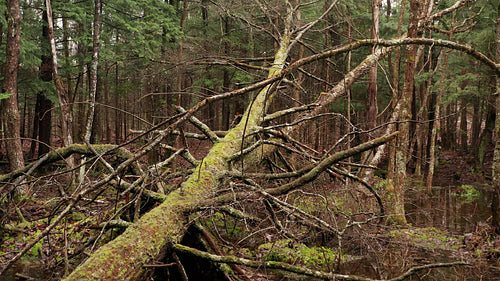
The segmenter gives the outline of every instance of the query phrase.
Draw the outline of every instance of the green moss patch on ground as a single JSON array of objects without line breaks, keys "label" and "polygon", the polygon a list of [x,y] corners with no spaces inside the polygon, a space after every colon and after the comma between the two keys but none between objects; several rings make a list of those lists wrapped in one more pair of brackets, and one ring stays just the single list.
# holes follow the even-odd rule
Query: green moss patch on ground
[{"label": "green moss patch on ground", "polygon": [[410,244],[431,249],[452,250],[458,249],[463,246],[462,240],[436,228],[432,227],[428,227],[424,228],[405,228],[397,229],[390,231],[390,237],[396,239],[399,241],[405,241]]},{"label": "green moss patch on ground", "polygon": [[[274,261],[285,262],[296,265],[302,265],[312,269],[329,271],[333,268],[338,259],[338,254],[336,250],[324,247],[309,247],[302,243],[295,242],[290,239],[285,239],[260,245],[256,251],[256,255],[267,261]],[[341,257],[344,261],[347,257]]]}]

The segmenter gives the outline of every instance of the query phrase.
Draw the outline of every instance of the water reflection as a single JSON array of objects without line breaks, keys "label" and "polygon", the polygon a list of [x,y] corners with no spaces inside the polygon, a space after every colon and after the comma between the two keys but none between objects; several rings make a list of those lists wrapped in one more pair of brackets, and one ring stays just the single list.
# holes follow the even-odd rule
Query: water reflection
[{"label": "water reflection", "polygon": [[[483,222],[487,222],[491,215],[491,210],[489,206],[491,201],[491,192],[487,187],[481,186],[467,186],[463,187],[451,186],[445,187],[434,187],[431,197],[424,190],[418,189],[414,189],[407,191],[407,196],[406,209],[408,222],[415,226],[422,227],[437,227],[448,231],[453,234],[462,234],[474,231],[478,223]],[[478,193],[471,193],[471,187]]]},{"label": "water reflection", "polygon": [[18,262],[12,266],[7,270],[0,277],[0,281],[25,280],[44,280],[51,275],[47,272],[47,267],[42,264],[35,261],[31,262],[32,261],[21,261],[23,262]]}]

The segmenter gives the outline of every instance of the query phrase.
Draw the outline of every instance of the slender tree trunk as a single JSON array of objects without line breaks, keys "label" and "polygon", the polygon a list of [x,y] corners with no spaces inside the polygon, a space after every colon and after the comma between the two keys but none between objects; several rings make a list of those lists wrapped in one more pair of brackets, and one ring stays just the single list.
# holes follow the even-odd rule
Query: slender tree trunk
[{"label": "slender tree trunk", "polygon": [[492,141],[492,137],[496,122],[496,110],[494,105],[496,96],[492,94],[488,96],[488,100],[486,103],[487,111],[486,115],[485,126],[481,134],[480,138],[480,142],[478,147],[477,158],[480,167],[482,167],[484,163],[484,158],[488,147]]},{"label": "slender tree trunk", "polygon": [[[90,143],[91,141],[92,133],[94,125],[95,111],[97,88],[97,82],[98,66],[99,56],[101,21],[102,5],[101,0],[95,0],[94,5],[93,39],[92,58],[91,64],[89,70],[89,96],[90,94],[89,108],[88,112],[84,139],[85,143]],[[82,183],[85,172],[85,165],[80,166],[79,181]],[[81,159],[82,164],[86,161],[86,157]]]},{"label": "slender tree trunk", "polygon": [[[181,64],[178,66],[177,85],[176,89],[179,93],[182,91],[183,85],[182,85],[184,77],[183,72],[184,70]],[[181,32],[183,32],[187,15],[187,10],[188,6],[187,1],[183,1],[183,8],[181,16],[181,23],[180,21]],[[183,42],[182,40],[179,42],[178,59],[182,61],[183,53]],[[183,105],[181,101],[181,94],[178,95],[177,105],[181,106]]]},{"label": "slender tree trunk", "polygon": [[[222,119],[220,123],[222,130],[229,130],[230,121],[231,109],[230,105],[232,100],[234,99],[222,100]],[[222,73],[223,82],[222,89],[225,92],[229,92],[230,88],[231,79],[230,70],[224,67]],[[230,27],[231,23],[231,18],[226,15],[223,20],[224,24],[224,36],[229,36],[231,31]],[[224,46],[224,54],[229,57],[231,53],[231,46],[230,42],[226,40],[223,44]]]},{"label": "slender tree trunk", "polygon": [[119,144],[121,142],[122,138],[122,114],[118,109],[120,108],[120,104],[118,84],[119,64],[115,64],[114,83],[114,88],[115,94],[113,99],[114,107],[116,108],[115,113],[115,144]]},{"label": "slender tree trunk", "polygon": [[460,115],[460,131],[459,129],[460,135],[460,142],[462,151],[466,152],[468,149],[468,138],[467,117],[467,102],[465,99],[461,99],[463,100],[460,100],[460,109],[459,107]]},{"label": "slender tree trunk", "polygon": [[[436,66],[436,69],[440,68],[441,75],[437,93],[436,98],[434,110],[434,114],[431,131],[429,147],[429,164],[427,176],[426,181],[426,185],[427,193],[431,195],[432,189],[432,185],[436,160],[437,138],[438,132],[441,131],[441,123],[439,120],[441,116],[441,104],[442,98],[444,94],[444,86],[447,70],[450,50],[441,50],[438,59]],[[455,12],[453,15],[450,33],[448,38],[451,40],[454,34],[454,30]]]},{"label": "slender tree trunk", "polygon": [[[51,4],[50,0],[45,1],[46,6],[46,10],[48,22],[48,27],[52,60],[53,73],[53,77],[55,85],[61,111],[61,117],[62,137],[64,146],[68,146],[73,143],[72,130],[73,122],[73,118],[70,106],[69,105],[67,93],[58,72],[57,53],[54,30],[52,11]],[[67,168],[72,169],[75,165],[73,156],[67,159]]]},{"label": "slender tree trunk", "polygon": [[[367,100],[366,106],[367,108],[366,116],[367,120],[367,129],[375,128],[377,124],[376,119],[378,113],[377,96],[377,71],[378,69],[377,64],[374,64],[370,70],[368,77]],[[372,15],[372,32],[371,30],[372,39],[379,40],[379,28],[380,14],[381,0],[373,0]],[[376,52],[377,46],[373,46],[371,52],[372,54]]]},{"label": "slender tree trunk", "polygon": [[441,67],[441,76],[437,94],[436,99],[434,113],[435,111],[433,126],[431,131],[429,157],[429,165],[426,182],[427,192],[430,194],[432,191],[432,184],[434,173],[436,158],[437,134],[440,130],[440,126],[441,122],[439,122],[441,110],[441,101],[443,96],[444,88],[444,84],[446,76],[447,68],[448,63],[449,51],[446,51],[442,65],[440,66],[443,54],[445,51],[442,49],[438,58],[437,67]]},{"label": "slender tree trunk", "polygon": [[451,117],[447,118],[447,122],[448,121],[446,130],[447,132],[447,136],[450,150],[451,149],[456,149],[458,145],[458,125],[458,101],[453,101],[455,102],[450,103],[448,108],[449,110],[449,116]]},{"label": "slender tree trunk", "polygon": [[89,71],[89,90],[90,100],[88,113],[85,131],[85,135],[84,139],[86,142],[90,142],[94,117],[96,99],[97,87],[97,77],[99,56],[100,40],[101,21],[101,17],[102,5],[101,0],[94,0],[95,6],[94,6],[93,39],[92,58],[91,65]]},{"label": "slender tree trunk", "polygon": [[[492,196],[492,202],[491,206],[492,216],[492,225],[494,233],[500,234],[500,209],[499,205],[500,195],[500,78],[497,73],[496,80],[496,120],[495,125],[496,139],[495,144],[494,157],[492,169],[494,190]],[[496,26],[496,62],[500,64],[500,2],[499,4],[497,13]]]},{"label": "slender tree trunk", "polygon": [[23,153],[20,132],[20,116],[18,106],[17,80],[19,64],[20,46],[21,16],[19,0],[7,0],[7,18],[8,24],[5,69],[5,74],[4,79],[3,92],[12,95],[6,99],[1,100],[2,107],[1,109],[4,127],[6,132],[6,146],[10,169],[15,170],[22,168],[24,165]]},{"label": "slender tree trunk", "polygon": [[[471,151],[473,155],[477,155],[477,148],[479,144],[479,138],[481,127],[481,115],[480,99],[478,96],[474,96],[472,100],[473,111],[471,136],[470,137],[471,143],[470,148],[471,146]],[[479,85],[477,90],[478,94],[480,92]]]},{"label": "slender tree trunk", "polygon": [[[424,84],[422,84],[422,94],[420,100],[420,108],[417,114],[416,120],[420,121],[424,121],[426,115],[428,117],[428,111],[431,93],[432,80],[438,67],[437,63],[434,67],[432,57],[432,52],[433,48],[432,46],[428,48],[427,62],[423,65],[428,64],[428,71],[432,73]],[[416,156],[415,175],[421,176],[425,165],[425,161],[422,160],[426,158],[426,150],[423,148],[426,147],[425,143],[428,138],[426,133],[429,132],[427,124],[422,123],[416,127]]]},{"label": "slender tree trunk", "polygon": [[[401,53],[401,48],[397,48],[395,51],[393,71],[393,85],[392,98],[391,102],[392,102],[395,107],[398,100],[399,100],[400,86],[400,75]],[[404,18],[404,14],[406,7],[406,0],[402,0],[400,12],[398,22],[397,36],[400,37],[402,34],[403,22]]]},{"label": "slender tree trunk", "polygon": [[[110,68],[107,62],[105,66],[106,72],[105,77],[103,80],[103,94],[104,98],[103,99],[106,105],[107,105],[111,104],[110,91],[109,80],[110,82],[109,73]],[[111,127],[112,121],[110,115],[110,110],[107,106],[104,110],[103,108],[104,113],[105,131],[104,135],[105,137],[105,143],[111,143],[111,131],[112,133]]]},{"label": "slender tree trunk", "polygon": [[[33,130],[32,137],[34,141],[32,142],[29,155],[32,157],[44,155],[50,151],[51,137],[52,111],[53,103],[48,99],[47,99],[43,93],[37,93],[36,99],[35,112],[33,118]],[[38,153],[36,153],[36,146],[38,146]]]}]

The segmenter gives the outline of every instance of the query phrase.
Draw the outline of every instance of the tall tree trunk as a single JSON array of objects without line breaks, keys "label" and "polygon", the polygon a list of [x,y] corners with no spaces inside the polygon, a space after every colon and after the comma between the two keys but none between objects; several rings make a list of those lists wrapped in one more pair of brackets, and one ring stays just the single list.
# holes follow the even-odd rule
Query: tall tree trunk
[{"label": "tall tree trunk", "polygon": [[[367,100],[366,106],[367,108],[366,116],[367,122],[367,129],[371,129],[376,127],[376,118],[378,113],[377,96],[377,71],[378,69],[377,64],[374,64],[370,70],[368,77]],[[379,39],[379,28],[380,14],[381,0],[373,0],[372,21],[372,28],[371,32],[372,38],[376,40]],[[376,52],[377,46],[373,46],[371,50],[372,54]]]},{"label": "tall tree trunk", "polygon": [[[492,224],[493,230],[496,234],[500,234],[500,212],[499,208],[500,192],[500,78],[497,73],[496,78],[496,118],[495,125],[496,139],[495,144],[494,157],[492,169],[494,190],[492,196],[492,202],[491,206],[492,216]],[[499,4],[497,13],[496,26],[496,62],[500,64],[500,2]]]},{"label": "tall tree trunk", "polygon": [[97,81],[98,65],[99,57],[100,39],[102,4],[101,0],[95,0],[94,11],[93,34],[93,38],[92,59],[89,71],[89,91],[90,99],[84,139],[86,142],[90,142],[94,117],[96,99],[97,87]]},{"label": "tall tree trunk", "polygon": [[[32,136],[33,140],[31,146],[29,154],[32,157],[38,157],[47,153],[50,151],[51,139],[52,110],[53,105],[51,101],[45,97],[44,93],[37,93],[36,99],[35,112],[33,118],[33,129]],[[36,148],[38,145],[38,154]]]},{"label": "tall tree trunk", "polygon": [[[427,176],[426,181],[426,189],[428,194],[431,194],[432,190],[432,185],[436,160],[437,136],[438,133],[441,129],[440,122],[439,120],[441,116],[441,103],[444,92],[444,85],[447,71],[449,55],[450,51],[448,49],[445,54],[444,54],[445,50],[441,50],[436,64],[436,69],[440,68],[441,75],[435,102],[434,111],[434,117],[433,115],[434,122],[432,122],[430,133],[429,154],[429,164]],[[448,38],[451,40],[454,34],[454,28],[455,14],[454,12],[451,26],[450,33]],[[443,53],[444,55],[444,60],[443,59]]]},{"label": "tall tree trunk", "polygon": [[[176,89],[179,93],[177,103],[177,105],[182,106],[181,97],[182,97],[180,93],[182,92],[184,75],[183,76],[184,69],[182,65],[178,65],[177,85]],[[187,12],[188,6],[187,1],[183,1],[183,10],[182,10],[180,26],[181,30],[179,31],[183,32],[184,31],[185,23],[187,16]],[[183,42],[182,40],[179,42],[178,59],[182,61],[183,53]]]},{"label": "tall tree trunk", "polygon": [[[122,129],[123,121],[122,123],[123,118],[123,114],[118,110],[115,110],[115,140],[115,144],[119,144],[121,142],[122,138]],[[119,70],[119,64],[115,64],[114,83],[114,89],[115,93],[113,99],[113,103],[115,108],[118,109],[120,108],[120,104],[118,84]]]},{"label": "tall tree trunk", "polygon": [[[477,155],[477,148],[479,144],[479,138],[481,127],[481,121],[482,116],[480,106],[480,99],[478,96],[474,96],[472,99],[473,112],[472,121],[472,127],[470,139],[471,141],[471,146],[470,144],[472,155]],[[479,85],[477,90],[478,94],[480,92]],[[479,81],[478,84],[480,84]]]},{"label": "tall tree trunk", "polygon": [[[420,98],[420,108],[417,114],[416,118],[419,122],[425,120],[425,116],[428,116],[428,112],[431,93],[432,80],[439,66],[434,64],[432,58],[432,54],[433,48],[432,46],[428,48],[427,63],[423,63],[428,65],[428,70],[431,74],[425,83],[422,84],[422,94]],[[425,166],[425,161],[422,160],[426,158],[426,149],[423,147],[426,147],[425,143],[428,138],[426,134],[429,130],[428,128],[428,124],[420,123],[416,129],[416,156],[415,175],[420,176],[422,175],[422,171]]]},{"label": "tall tree trunk", "polygon": [[5,71],[3,92],[11,95],[8,98],[1,100],[2,108],[1,108],[4,127],[6,132],[6,146],[10,169],[13,171],[23,167],[24,163],[20,131],[20,116],[18,106],[17,80],[19,64],[20,46],[21,16],[19,0],[7,0],[7,17],[8,23],[6,52]]},{"label": "tall tree trunk", "polygon": [[[33,127],[33,140],[38,140],[38,157],[50,151],[51,138],[52,108],[53,105],[51,101],[45,96],[47,93],[38,92],[37,94],[34,118]],[[42,50],[40,70],[39,76],[42,81],[47,82],[52,81],[53,73],[52,60],[50,54],[50,41],[48,31],[48,22],[47,13],[43,13],[42,17],[43,21],[41,44],[42,46]],[[30,151],[30,155],[35,156],[35,150],[37,142],[33,141]]]},{"label": "tall tree trunk", "polygon": [[[45,1],[46,6],[46,10],[48,22],[48,28],[50,43],[52,61],[53,73],[53,77],[56,88],[59,103],[61,110],[61,117],[62,137],[64,146],[70,146],[73,142],[72,132],[73,118],[70,106],[69,105],[67,93],[65,89],[61,78],[58,73],[57,52],[54,30],[53,18],[51,4],[50,0]],[[75,165],[73,156],[67,159],[67,168],[72,169]]]},{"label": "tall tree trunk", "polygon": [[[95,0],[94,5],[93,39],[92,58],[89,70],[89,92],[90,98],[84,139],[85,143],[90,143],[92,135],[93,127],[97,129],[94,123],[97,88],[97,82],[98,66],[99,56],[101,21],[102,5],[101,0]],[[79,182],[82,182],[85,172],[85,165],[80,166]],[[86,158],[82,158],[82,165],[86,160]],[[93,135],[97,138],[96,134]]]},{"label": "tall tree trunk", "polygon": [[495,100],[496,98],[494,94],[490,94],[486,103],[487,111],[486,116],[485,125],[480,137],[480,142],[478,148],[477,157],[477,161],[480,167],[482,167],[484,163],[484,159],[486,152],[492,141],[492,136],[495,129],[496,119],[496,110],[494,105],[496,101]]},{"label": "tall tree trunk", "polygon": [[466,152],[468,149],[468,136],[467,115],[467,102],[465,99],[461,99],[463,100],[460,100],[459,108],[460,114],[460,131],[459,129],[460,135],[460,146],[462,150],[462,151]]},{"label": "tall tree trunk", "polygon": [[448,63],[449,51],[446,51],[444,58],[443,64],[441,65],[442,56],[445,51],[441,50],[436,67],[441,67],[441,72],[440,70],[441,75],[440,82],[438,88],[438,92],[436,98],[434,113],[434,120],[431,131],[429,157],[429,165],[426,182],[427,192],[430,194],[432,190],[432,184],[436,159],[436,150],[437,134],[440,130],[440,126],[441,122],[439,122],[441,111],[441,101],[443,96],[444,88],[444,84],[446,76],[447,68]]},{"label": "tall tree trunk", "polygon": [[[406,220],[404,208],[404,192],[407,174],[406,171],[408,161],[408,157],[410,138],[410,121],[412,118],[411,108],[414,89],[416,61],[415,60],[417,48],[415,45],[407,46],[404,82],[403,90],[398,104],[394,111],[399,111],[399,129],[400,133],[396,139],[395,145],[393,148],[395,151],[394,158],[390,159],[390,175],[388,187],[388,191],[390,200],[388,213],[389,215],[387,221],[390,223],[402,225],[406,224]],[[408,38],[417,38],[417,33],[418,21],[421,5],[420,1],[410,1],[410,17],[408,31]]]},{"label": "tall tree trunk", "polygon": [[[228,130],[230,125],[230,117],[232,113],[230,104],[235,101],[232,99],[226,99],[222,101],[222,111],[221,122],[216,122],[221,125],[220,130]],[[222,76],[223,81],[222,86],[222,90],[225,92],[229,92],[230,88],[231,80],[231,73],[228,68],[224,67],[222,71]],[[231,18],[226,14],[223,19],[224,27],[224,32],[223,36],[229,36],[231,29],[230,27],[231,23]],[[229,57],[231,53],[231,45],[228,40],[224,40],[223,44],[224,48],[224,55]]]}]

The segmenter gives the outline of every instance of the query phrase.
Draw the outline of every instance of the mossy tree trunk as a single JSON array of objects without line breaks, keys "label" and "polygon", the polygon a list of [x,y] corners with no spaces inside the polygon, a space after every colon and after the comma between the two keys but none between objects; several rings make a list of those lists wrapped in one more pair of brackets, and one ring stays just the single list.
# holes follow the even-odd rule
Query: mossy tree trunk
[{"label": "mossy tree trunk", "polygon": [[[195,172],[183,183],[182,188],[171,193],[162,204],[143,216],[139,221],[131,226],[120,236],[98,250],[83,264],[76,269],[72,273],[66,280],[79,280],[83,279],[104,280],[137,280],[145,273],[144,265],[162,256],[166,246],[179,242],[186,230],[187,214],[199,207],[206,198],[212,197],[219,183],[222,172],[229,169],[229,164],[226,159],[236,153],[241,149],[244,136],[256,131],[263,119],[267,104],[271,95],[271,85],[266,85],[257,95],[246,111],[240,123],[226,134],[226,136],[214,145],[202,162],[197,166]],[[281,39],[280,47],[275,56],[273,65],[269,71],[269,77],[276,75],[283,69],[289,48],[290,40],[290,30],[286,29]]]}]

